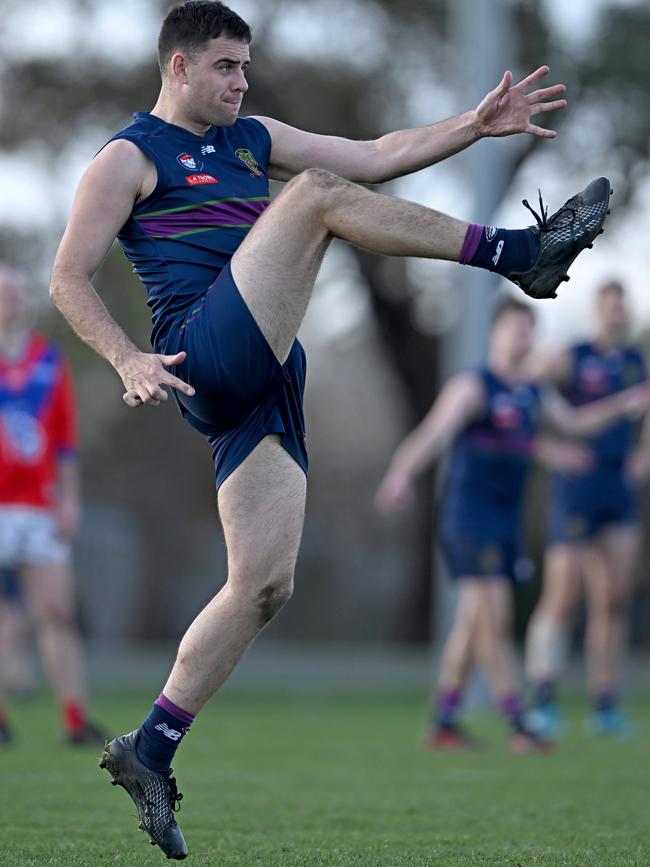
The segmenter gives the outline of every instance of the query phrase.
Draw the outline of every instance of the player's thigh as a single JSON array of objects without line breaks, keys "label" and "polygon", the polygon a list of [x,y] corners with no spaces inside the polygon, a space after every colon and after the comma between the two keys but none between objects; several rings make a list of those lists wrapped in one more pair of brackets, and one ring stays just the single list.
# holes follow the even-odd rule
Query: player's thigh
[{"label": "player's thigh", "polygon": [[72,624],[75,620],[75,595],[74,578],[70,562],[66,559],[57,561],[26,563],[21,570],[26,602],[31,616],[38,623],[54,621]]},{"label": "player's thigh", "polygon": [[631,592],[635,563],[640,549],[640,533],[636,527],[621,527],[609,527],[600,533],[596,540],[585,549],[585,577],[589,608],[591,613],[600,613],[605,615],[616,611],[627,602]]},{"label": "player's thigh", "polygon": [[511,580],[505,576],[494,576],[483,578],[481,609],[483,627],[487,632],[497,638],[508,635],[512,627],[513,611],[513,596]]},{"label": "player's thigh", "polygon": [[582,553],[583,543],[578,542],[570,543],[555,543],[548,546],[544,556],[544,568],[542,594],[542,601],[545,607],[558,615],[567,615],[576,602],[580,591]]},{"label": "player's thigh", "polygon": [[277,358],[282,362],[286,360],[301,323],[323,257],[331,238],[323,220],[323,212],[317,202],[328,193],[315,179],[321,176],[335,177],[323,172],[313,171],[304,173],[291,181],[260,218],[236,252],[231,262],[231,270],[239,291]]},{"label": "player's thigh", "polygon": [[279,436],[273,435],[264,438],[250,454],[219,488],[218,503],[228,554],[229,580],[255,582],[268,576],[292,577],[298,552],[304,519],[306,492],[306,478],[304,472],[281,445]]}]

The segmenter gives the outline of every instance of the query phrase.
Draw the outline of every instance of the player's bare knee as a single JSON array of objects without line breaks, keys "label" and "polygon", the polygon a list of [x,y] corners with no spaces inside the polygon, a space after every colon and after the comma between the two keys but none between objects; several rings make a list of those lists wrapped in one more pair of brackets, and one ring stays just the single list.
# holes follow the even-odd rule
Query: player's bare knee
[{"label": "player's bare knee", "polygon": [[348,183],[342,178],[326,170],[317,168],[310,168],[297,175],[287,184],[286,193],[300,196],[307,202],[317,207],[326,206],[332,193]]},{"label": "player's bare knee", "polygon": [[261,588],[258,593],[256,599],[256,603],[258,607],[262,624],[268,623],[284,606],[290,599],[293,593],[293,575],[287,575],[270,581]]}]

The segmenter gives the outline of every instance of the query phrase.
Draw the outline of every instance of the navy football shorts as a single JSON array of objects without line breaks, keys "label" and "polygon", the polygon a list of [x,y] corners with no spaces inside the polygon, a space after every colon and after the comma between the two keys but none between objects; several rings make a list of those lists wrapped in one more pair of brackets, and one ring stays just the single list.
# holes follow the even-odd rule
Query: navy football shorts
[{"label": "navy football shorts", "polygon": [[217,488],[243,462],[265,436],[279,433],[284,448],[306,473],[308,468],[303,406],[306,366],[306,357],[301,344],[296,339],[285,365],[278,361],[239,292],[228,264],[204,295],[193,306],[186,318],[177,322],[164,340],[164,352],[171,355],[184,349],[188,358],[173,371],[195,389],[195,395],[190,397],[178,391],[174,392],[185,420],[208,439],[215,463]]},{"label": "navy football shorts", "polygon": [[521,526],[519,519],[502,520],[497,523],[488,519],[468,521],[450,515],[445,517],[438,530],[438,540],[440,549],[451,577],[455,579],[468,578],[489,578],[500,577],[519,582],[525,581],[529,576],[529,561],[522,557]]},{"label": "navy football shorts", "polygon": [[19,580],[15,570],[8,568],[0,569],[0,599],[10,602],[15,602],[22,599],[22,592]]},{"label": "navy football shorts", "polygon": [[634,525],[639,519],[638,491],[626,480],[621,465],[599,467],[593,471],[582,475],[554,475],[551,482],[548,521],[548,542],[553,543],[562,543],[592,539],[608,527],[619,525]]}]

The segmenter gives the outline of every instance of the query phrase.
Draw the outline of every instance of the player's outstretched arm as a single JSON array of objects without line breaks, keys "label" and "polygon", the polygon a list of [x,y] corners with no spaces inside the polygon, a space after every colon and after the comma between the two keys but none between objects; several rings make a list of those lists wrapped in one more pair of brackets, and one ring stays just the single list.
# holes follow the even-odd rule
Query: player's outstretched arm
[{"label": "player's outstretched arm", "polygon": [[147,159],[136,146],[126,141],[116,141],[108,145],[94,160],[84,174],[78,188],[70,217],[54,263],[50,289],[52,299],[79,337],[110,363],[120,375],[126,389],[124,400],[130,406],[157,405],[168,397],[164,387],[175,387],[190,395],[194,393],[192,388],[170,373],[166,368],[182,361],[185,355],[167,356],[141,352],[111,316],[92,286],[91,280],[113,243],[118,232],[127,220],[148,178],[149,166]]},{"label": "player's outstretched arm", "polygon": [[469,421],[479,415],[484,405],[484,395],[479,377],[470,373],[456,375],[445,385],[421,423],[399,445],[380,484],[375,497],[375,505],[379,512],[386,515],[408,506],[413,498],[415,481],[418,475],[439,458],[454,438]]},{"label": "player's outstretched arm", "polygon": [[595,434],[622,418],[641,419],[650,409],[650,386],[646,384],[633,386],[621,392],[579,407],[573,406],[556,391],[550,388],[544,393],[543,408],[545,420],[554,427],[563,433],[575,436],[587,436]]},{"label": "player's outstretched arm", "polygon": [[354,141],[343,138],[307,133],[266,117],[258,118],[268,129],[273,141],[269,169],[270,177],[285,181],[308,168],[321,168],[353,181],[365,183],[377,183],[403,176],[430,166],[455,154],[482,138],[524,133],[552,139],[556,132],[536,125],[530,120],[541,113],[564,108],[567,100],[558,97],[566,91],[563,83],[539,89],[537,85],[550,69],[543,65],[514,86],[512,82],[512,74],[508,71],[495,89],[489,92],[476,109],[426,127],[393,132],[373,141]]}]

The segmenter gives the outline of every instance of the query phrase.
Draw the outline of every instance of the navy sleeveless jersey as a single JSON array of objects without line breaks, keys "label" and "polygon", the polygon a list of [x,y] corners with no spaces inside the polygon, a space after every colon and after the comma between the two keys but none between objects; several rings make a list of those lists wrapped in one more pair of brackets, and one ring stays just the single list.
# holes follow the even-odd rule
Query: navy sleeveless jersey
[{"label": "navy sleeveless jersey", "polygon": [[267,171],[272,139],[263,124],[252,118],[239,118],[231,127],[213,127],[203,137],[146,113],[136,113],[132,124],[116,134],[111,140],[126,139],[135,143],[156,166],[157,184],[151,195],[135,206],[130,217],[118,234],[118,241],[146,289],[153,322],[152,344],[160,349],[170,326],[181,316],[185,317],[195,301],[203,295],[230,259],[252,226],[270,202]]},{"label": "navy sleeveless jersey", "polygon": [[443,504],[443,523],[480,524],[510,517],[522,504],[525,484],[531,460],[532,444],[539,428],[541,395],[538,386],[532,383],[508,384],[486,368],[477,371],[484,389],[485,409],[482,417],[470,423],[457,437],[453,445],[448,467]]},{"label": "navy sleeveless jersey", "polygon": [[[643,356],[636,348],[628,346],[603,351],[591,343],[580,343],[571,348],[571,366],[570,379],[563,392],[567,400],[574,405],[578,406],[610,396],[647,379],[646,365]],[[587,441],[601,463],[621,464],[638,438],[639,423],[628,419],[622,419]]]}]

